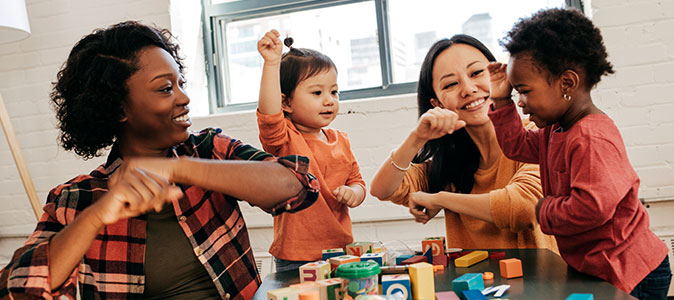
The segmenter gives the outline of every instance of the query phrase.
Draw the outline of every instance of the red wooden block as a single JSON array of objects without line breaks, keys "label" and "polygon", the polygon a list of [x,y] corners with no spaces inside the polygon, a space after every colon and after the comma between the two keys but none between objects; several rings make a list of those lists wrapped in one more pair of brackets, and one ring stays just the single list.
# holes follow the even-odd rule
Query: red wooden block
[{"label": "red wooden block", "polygon": [[401,262],[400,265],[407,265],[422,262],[428,262],[428,261],[427,257],[423,256],[417,256],[419,255],[415,256],[414,256]]},{"label": "red wooden block", "polygon": [[444,255],[433,256],[432,260],[432,264],[434,265],[438,265],[447,266],[448,264],[448,260],[447,255],[442,254]]},{"label": "red wooden block", "polygon": [[515,258],[500,260],[499,265],[500,263],[500,272],[502,277],[507,278],[523,277],[522,269],[522,265],[520,260]]},{"label": "red wooden block", "polygon": [[505,258],[505,252],[503,251],[494,251],[496,252],[492,252],[489,254],[489,258],[492,260],[500,260]]}]

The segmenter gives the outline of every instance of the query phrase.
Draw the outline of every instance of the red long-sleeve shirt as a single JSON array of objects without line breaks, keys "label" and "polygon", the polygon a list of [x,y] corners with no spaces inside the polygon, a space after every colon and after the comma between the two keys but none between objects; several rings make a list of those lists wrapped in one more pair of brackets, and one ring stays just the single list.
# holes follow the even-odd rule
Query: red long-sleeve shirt
[{"label": "red long-sleeve shirt", "polygon": [[499,144],[505,155],[514,160],[540,164],[541,178],[545,200],[540,209],[540,224],[543,232],[554,235],[557,241],[560,254],[569,265],[580,271],[603,279],[628,293],[662,262],[668,251],[666,245],[650,230],[648,214],[638,198],[639,179],[629,162],[621,135],[612,120],[605,114],[589,115],[580,120],[567,131],[562,132],[558,124],[535,130],[524,130],[514,103],[489,113],[496,130]]}]

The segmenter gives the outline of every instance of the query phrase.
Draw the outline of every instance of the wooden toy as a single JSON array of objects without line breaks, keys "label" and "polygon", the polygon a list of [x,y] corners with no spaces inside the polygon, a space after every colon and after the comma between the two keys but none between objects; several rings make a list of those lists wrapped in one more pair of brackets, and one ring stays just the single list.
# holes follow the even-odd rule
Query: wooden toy
[{"label": "wooden toy", "polygon": [[330,278],[330,274],[331,270],[330,264],[324,261],[317,261],[302,265],[299,269],[300,279],[301,282],[310,281],[316,281]]},{"label": "wooden toy", "polygon": [[466,300],[487,300],[487,298],[479,291],[481,290],[476,290],[472,289],[474,290],[464,290],[463,292],[463,296],[464,296]]},{"label": "wooden toy", "polygon": [[495,252],[490,252],[489,255],[490,260],[498,260],[505,259],[505,252],[503,251],[493,251]]},{"label": "wooden toy", "polygon": [[505,285],[501,285],[489,287],[482,290],[482,294],[484,295],[488,295],[492,293],[494,293],[494,297],[501,297],[510,287],[510,285],[507,285],[503,284]]},{"label": "wooden toy", "polygon": [[372,243],[368,242],[353,242],[355,243],[348,244],[346,247],[346,254],[349,255],[357,256],[359,257],[366,253],[372,253],[373,251]]},{"label": "wooden toy", "polygon": [[320,300],[343,300],[344,294],[342,287],[342,278],[333,278],[317,281],[320,286],[321,295]]},{"label": "wooden toy", "polygon": [[569,297],[566,298],[566,300],[594,300],[593,294],[576,293],[572,293]]},{"label": "wooden toy", "polygon": [[456,267],[469,267],[481,261],[485,260],[488,256],[488,252],[486,251],[473,251],[473,252],[458,258],[454,260],[455,266]]},{"label": "wooden toy", "polygon": [[335,248],[331,249],[326,249],[322,250],[322,260],[327,261],[328,261],[329,258],[339,256],[345,255],[345,253],[343,249],[341,248]]},{"label": "wooden toy", "polygon": [[411,300],[412,296],[410,278],[409,274],[399,274],[395,275],[383,275],[381,281],[382,287],[382,291],[381,291],[383,295],[392,295],[396,292],[400,292],[404,295],[404,299]]},{"label": "wooden toy", "polygon": [[423,256],[414,256],[401,262],[400,265],[406,265],[423,262],[427,262],[427,257]]},{"label": "wooden toy", "polygon": [[298,292],[309,290],[315,290],[320,292],[320,289],[321,285],[314,281],[308,281],[303,283],[293,284],[289,286],[298,290]]},{"label": "wooden toy", "polygon": [[291,287],[288,287],[284,288],[267,291],[267,300],[298,300],[298,298],[299,290],[295,288]]},{"label": "wooden toy", "polygon": [[438,272],[439,271],[444,270],[444,266],[442,265],[433,265],[433,268],[434,272]]},{"label": "wooden toy", "polygon": [[363,261],[372,261],[377,263],[380,267],[385,265],[386,257],[386,253],[366,253],[361,256],[360,260]]},{"label": "wooden toy", "polygon": [[434,256],[432,258],[432,264],[434,265],[438,265],[447,266],[448,260],[447,255],[443,254],[442,255]]},{"label": "wooden toy", "polygon": [[382,274],[404,274],[408,273],[408,269],[409,265],[401,265],[397,266],[384,266],[380,268]]},{"label": "wooden toy", "polygon": [[463,291],[468,290],[480,290],[484,289],[484,282],[481,273],[466,273],[452,281],[452,289],[458,296],[463,298]]},{"label": "wooden toy", "polygon": [[511,258],[509,259],[499,260],[500,270],[501,276],[505,278],[512,278],[519,277],[523,276],[522,269],[522,265],[520,260],[515,258]]},{"label": "wooden toy", "polygon": [[435,295],[434,274],[432,265],[424,262],[417,263],[409,265],[409,274],[411,282],[412,290],[412,300],[423,300],[434,299]]},{"label": "wooden toy", "polygon": [[445,237],[427,237],[422,240],[422,250],[424,253],[427,249],[431,249],[432,253],[432,256],[435,256],[444,255],[445,253],[446,246],[445,241]]},{"label": "wooden toy", "polygon": [[356,262],[360,261],[360,258],[356,256],[350,255],[341,255],[343,256],[333,257],[328,260],[329,264],[330,262],[331,270],[335,270],[339,265],[351,262]]},{"label": "wooden toy", "polygon": [[401,262],[414,256],[414,255],[409,254],[411,255],[401,255],[396,257],[396,262],[395,260],[396,265],[401,265]]},{"label": "wooden toy", "polygon": [[454,292],[450,291],[445,291],[443,292],[436,292],[436,300],[460,300],[460,298]]},{"label": "wooden toy", "polygon": [[494,278],[494,274],[491,272],[484,272],[483,275],[483,280],[493,280]]},{"label": "wooden toy", "polygon": [[320,300],[320,292],[315,290],[308,290],[310,291],[306,291],[300,292],[298,296],[299,300]]},{"label": "wooden toy", "polygon": [[431,248],[427,248],[423,253],[423,256],[425,256],[427,260],[428,263],[431,264],[433,263],[433,259],[432,250]]}]

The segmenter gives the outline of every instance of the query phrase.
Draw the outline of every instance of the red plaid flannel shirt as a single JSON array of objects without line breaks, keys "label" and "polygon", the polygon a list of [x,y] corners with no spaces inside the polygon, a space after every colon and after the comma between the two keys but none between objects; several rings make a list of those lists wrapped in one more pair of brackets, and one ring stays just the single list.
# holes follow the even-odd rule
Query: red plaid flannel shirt
[{"label": "red plaid flannel shirt", "polygon": [[[144,288],[144,263],[146,228],[146,215],[120,221],[105,227],[92,243],[80,264],[58,290],[51,291],[48,265],[49,245],[51,238],[73,220],[82,211],[108,191],[108,176],[120,166],[122,160],[114,146],[106,163],[87,175],[79,176],[51,191],[36,229],[23,246],[14,253],[12,260],[0,273],[0,297],[52,299],[61,295],[74,299],[76,291],[75,282],[79,280],[81,299],[142,299]],[[193,247],[195,254],[213,280],[216,287],[223,299],[250,300],[261,283],[250,245],[246,225],[236,199],[226,195],[202,189],[196,186],[181,186],[186,196],[173,204],[180,224]],[[294,212],[310,206],[317,199],[318,183],[308,171],[309,162],[307,158],[299,156],[276,157],[221,134],[221,129],[206,129],[193,135],[184,143],[173,148],[173,155],[229,160],[277,161],[292,170],[305,188],[296,196],[280,204],[270,211],[273,216],[286,211]]]}]

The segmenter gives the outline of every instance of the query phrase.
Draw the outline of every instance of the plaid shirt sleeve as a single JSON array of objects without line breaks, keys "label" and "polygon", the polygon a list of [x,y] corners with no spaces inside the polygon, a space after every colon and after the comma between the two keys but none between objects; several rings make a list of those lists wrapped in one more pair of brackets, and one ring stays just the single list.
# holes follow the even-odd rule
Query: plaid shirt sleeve
[{"label": "plaid shirt sleeve", "polygon": [[316,178],[308,172],[309,166],[309,158],[297,155],[292,155],[281,157],[276,157],[268,153],[243,143],[239,140],[234,139],[222,134],[218,130],[216,135],[213,139],[213,155],[219,159],[249,160],[264,161],[276,161],[291,170],[302,184],[304,188],[295,196],[279,203],[270,210],[264,210],[274,216],[287,212],[293,213],[304,209],[310,206],[316,201],[319,191],[319,184]]},{"label": "plaid shirt sleeve", "polygon": [[16,250],[10,262],[0,273],[0,298],[23,299],[50,299],[57,298],[62,295],[75,300],[77,265],[66,280],[56,291],[51,289],[49,269],[49,245],[52,237],[65,227],[56,214],[56,203],[58,196],[56,192],[60,188],[56,188],[50,192],[47,203],[44,207],[44,212],[39,221],[35,230],[21,248]]}]

